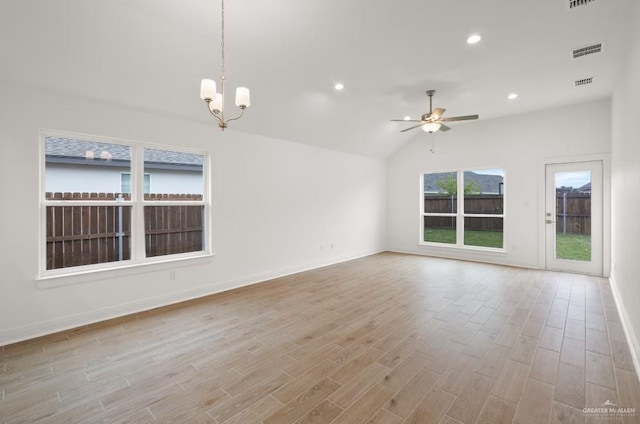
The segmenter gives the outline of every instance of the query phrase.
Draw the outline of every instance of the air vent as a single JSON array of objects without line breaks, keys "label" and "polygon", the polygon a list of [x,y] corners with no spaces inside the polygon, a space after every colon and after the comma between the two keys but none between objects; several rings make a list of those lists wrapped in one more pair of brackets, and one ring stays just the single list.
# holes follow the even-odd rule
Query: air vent
[{"label": "air vent", "polygon": [[588,77],[590,78],[586,78],[578,80],[575,81],[575,86],[577,87],[586,85],[594,83],[593,82],[593,77]]},{"label": "air vent", "polygon": [[579,48],[572,50],[573,59],[576,59],[585,56],[602,52],[604,48],[604,42],[600,42],[591,45]]},{"label": "air vent", "polygon": [[591,3],[597,1],[595,0],[565,0],[568,1],[568,10],[572,10],[581,6],[585,6]]}]

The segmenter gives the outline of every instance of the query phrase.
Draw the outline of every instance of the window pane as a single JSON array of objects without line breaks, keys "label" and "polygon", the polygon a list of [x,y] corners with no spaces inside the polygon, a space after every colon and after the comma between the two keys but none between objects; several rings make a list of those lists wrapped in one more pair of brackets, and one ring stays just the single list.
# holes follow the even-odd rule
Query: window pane
[{"label": "window pane", "polygon": [[424,213],[457,213],[457,173],[453,172],[446,173],[438,173],[424,174]]},{"label": "window pane", "polygon": [[496,248],[503,248],[503,218],[484,217],[480,218],[468,217],[464,217],[464,244],[468,246],[478,246]]},{"label": "window pane", "polygon": [[[131,173],[131,152],[128,146],[66,138],[47,136],[45,140],[45,197],[65,200],[71,198],[79,200],[90,196],[90,192],[104,195],[99,197],[115,197],[122,192],[121,173]],[[54,193],[62,193],[58,198]]]},{"label": "window pane", "polygon": [[469,171],[464,172],[464,214],[494,214],[501,215],[504,211],[504,170],[500,169],[487,170]]},{"label": "window pane", "polygon": [[146,256],[150,257],[182,253],[204,251],[203,235],[204,206],[144,206],[145,222],[145,238]]},{"label": "window pane", "polygon": [[122,174],[121,175],[121,189],[123,193],[131,193],[131,174],[129,173],[124,173]]},{"label": "window pane", "polygon": [[456,244],[456,218],[452,216],[451,217],[429,216],[424,216],[424,231],[423,240],[426,242],[442,243],[451,244]]},{"label": "window pane", "polygon": [[131,206],[47,206],[46,211],[46,270],[126,260],[131,259]]},{"label": "window pane", "polygon": [[555,173],[556,197],[556,259],[591,261],[591,183],[592,177],[590,171],[577,171],[573,172],[559,172]]},{"label": "window pane", "polygon": [[144,174],[143,191],[144,194],[149,194],[150,192],[150,174]]},{"label": "window pane", "polygon": [[202,200],[204,191],[203,165],[204,159],[203,155],[156,149],[144,149],[144,173],[150,176],[150,183],[149,192],[145,191],[145,200]]},{"label": "window pane", "polygon": [[[122,193],[131,193],[131,173],[122,173],[121,176]],[[144,195],[150,193],[150,174],[144,174],[143,191]]]}]

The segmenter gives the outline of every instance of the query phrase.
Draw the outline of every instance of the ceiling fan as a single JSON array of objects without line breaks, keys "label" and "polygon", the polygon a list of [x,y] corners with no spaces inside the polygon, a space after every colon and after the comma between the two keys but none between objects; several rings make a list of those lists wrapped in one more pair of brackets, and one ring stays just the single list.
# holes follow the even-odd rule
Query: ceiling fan
[{"label": "ceiling fan", "polygon": [[390,120],[394,122],[418,122],[418,124],[400,131],[405,132],[420,127],[426,132],[431,133],[435,132],[439,130],[444,131],[448,131],[452,129],[442,122],[449,122],[469,120],[474,120],[480,117],[477,115],[471,115],[445,118],[441,118],[446,109],[439,108],[433,109],[432,106],[432,98],[435,93],[435,90],[429,90],[425,93],[429,96],[429,113],[423,114],[420,120],[396,119]]}]

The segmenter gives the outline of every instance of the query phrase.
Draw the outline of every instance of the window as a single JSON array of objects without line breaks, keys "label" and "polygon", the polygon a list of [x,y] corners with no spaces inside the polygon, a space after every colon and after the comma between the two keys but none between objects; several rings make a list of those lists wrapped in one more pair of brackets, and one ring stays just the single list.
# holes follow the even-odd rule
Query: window
[{"label": "window", "polygon": [[[162,259],[200,256],[208,252],[206,231],[208,227],[207,158],[205,154],[174,149],[158,149],[144,143],[61,134],[47,133],[43,135],[43,215],[42,219],[43,247],[41,273],[45,275],[68,274],[70,267],[77,271],[112,268],[124,263],[135,264],[157,261]],[[152,193],[151,180],[152,173],[154,184]]]},{"label": "window", "polygon": [[[421,228],[421,243],[426,244],[435,243],[449,245],[499,249],[503,249],[504,203],[504,169],[490,169],[488,170],[472,170],[423,174],[421,194],[422,213]],[[457,193],[463,193],[462,197]]]},{"label": "window", "polygon": [[[124,193],[131,193],[131,173],[122,172],[121,175],[121,191]],[[144,194],[150,194],[150,174],[144,173],[144,183],[143,190]]]},{"label": "window", "polygon": [[430,242],[452,244],[456,244],[457,222],[457,209],[458,205],[457,196],[457,190],[458,184],[457,177],[457,173],[452,172],[448,173],[424,174],[424,194],[423,241]]}]

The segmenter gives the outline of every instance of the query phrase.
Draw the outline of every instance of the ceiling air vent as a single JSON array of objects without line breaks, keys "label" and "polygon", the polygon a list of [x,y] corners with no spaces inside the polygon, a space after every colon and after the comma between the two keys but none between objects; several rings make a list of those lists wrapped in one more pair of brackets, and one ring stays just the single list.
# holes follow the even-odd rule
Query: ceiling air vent
[{"label": "ceiling air vent", "polygon": [[604,48],[604,42],[600,42],[591,45],[579,48],[572,50],[573,59],[576,59],[585,56],[602,52]]},{"label": "ceiling air vent", "polygon": [[568,10],[572,10],[578,7],[588,5],[588,4],[597,1],[595,0],[565,0],[568,1]]},{"label": "ceiling air vent", "polygon": [[590,78],[586,78],[578,80],[575,81],[575,86],[577,87],[586,85],[594,83],[593,82],[593,77],[588,77]]}]

